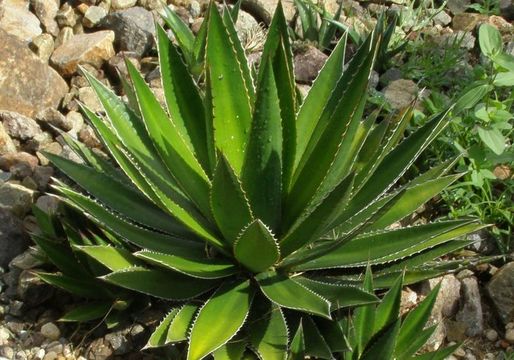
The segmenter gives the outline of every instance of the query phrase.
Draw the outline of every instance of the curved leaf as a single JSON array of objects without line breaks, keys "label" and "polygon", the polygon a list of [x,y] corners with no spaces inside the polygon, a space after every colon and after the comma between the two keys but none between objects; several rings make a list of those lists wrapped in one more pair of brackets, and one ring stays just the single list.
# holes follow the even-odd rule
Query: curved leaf
[{"label": "curved leaf", "polygon": [[173,319],[169,327],[167,335],[167,343],[178,342],[182,341],[187,340],[189,332],[193,322],[193,318],[200,306],[197,304],[192,303],[188,303],[181,308]]},{"label": "curved leaf", "polygon": [[251,310],[255,312],[247,325],[247,330],[249,333],[249,339],[253,349],[258,353],[260,359],[265,360],[284,360],[287,354],[288,338],[288,328],[283,314],[279,306],[270,302],[258,301]]},{"label": "curved leaf", "polygon": [[170,324],[179,311],[175,308],[170,311],[163,319],[151,335],[145,348],[159,347],[167,344],[167,334]]}]

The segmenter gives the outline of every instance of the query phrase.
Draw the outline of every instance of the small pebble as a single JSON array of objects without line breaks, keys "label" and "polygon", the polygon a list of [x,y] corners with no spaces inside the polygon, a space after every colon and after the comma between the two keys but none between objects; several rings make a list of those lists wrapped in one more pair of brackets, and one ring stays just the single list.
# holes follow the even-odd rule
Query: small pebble
[{"label": "small pebble", "polygon": [[45,324],[41,327],[41,334],[47,338],[48,339],[53,340],[57,340],[59,339],[61,334],[59,329],[55,324],[50,322]]},{"label": "small pebble", "polygon": [[466,354],[465,350],[461,347],[457,348],[453,353],[453,355],[455,355],[457,357],[461,358],[465,356]]},{"label": "small pebble", "polygon": [[514,329],[514,322],[509,322],[505,327],[506,330],[510,329]]},{"label": "small pebble", "polygon": [[508,329],[505,334],[505,340],[507,340],[510,344],[514,344],[514,329]]},{"label": "small pebble", "polygon": [[488,329],[487,331],[486,329],[485,335],[488,340],[492,342],[496,341],[498,338],[498,333],[493,329]]}]

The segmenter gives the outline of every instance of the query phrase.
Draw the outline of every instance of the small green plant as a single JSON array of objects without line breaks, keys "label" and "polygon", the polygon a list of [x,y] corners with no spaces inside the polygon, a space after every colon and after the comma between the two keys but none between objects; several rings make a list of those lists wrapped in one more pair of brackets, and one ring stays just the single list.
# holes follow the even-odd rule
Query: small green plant
[{"label": "small green plant", "polygon": [[498,0],[482,0],[484,1],[474,3],[467,6],[467,8],[476,11],[481,14],[489,15],[500,15],[500,1]]},{"label": "small green plant", "polygon": [[[108,244],[73,245],[72,251],[102,265],[106,273],[98,278],[101,282],[169,301],[169,311],[150,338],[148,348],[181,343],[184,358],[198,360],[213,354],[216,359],[240,359],[253,353],[263,360],[292,357],[299,341],[304,340],[306,356],[317,356],[317,340],[333,337],[332,327],[338,325],[340,309],[378,302],[371,289],[361,289],[359,276],[367,266],[373,267],[376,288],[392,287],[399,275],[405,274],[405,284],[437,276],[456,266],[453,262],[433,262],[437,257],[470,244],[463,236],[484,226],[473,219],[453,220],[397,229],[387,227],[408,215],[462,175],[442,176],[455,164],[452,160],[437,165],[414,179],[397,183],[418,157],[446,127],[448,110],[436,115],[405,139],[403,134],[413,112],[409,109],[397,118],[375,124],[376,116],[363,117],[367,85],[383,36],[383,22],[370,34],[344,69],[345,37],[338,43],[302,104],[295,86],[291,48],[285,17],[279,4],[271,24],[258,71],[253,76],[228,11],[222,16],[212,2],[205,23],[204,61],[188,61],[188,51],[180,51],[161,27],[157,27],[157,43],[166,105],[163,109],[140,73],[127,61],[131,84],[126,104],[101,82],[85,72],[105,111],[104,117],[82,108],[111,156],[111,162],[69,140],[84,164],[46,153],[51,162],[85,191],[81,192],[57,180],[52,187],[66,203],[82,212],[108,236]],[[312,325],[302,338],[293,337],[297,317]],[[326,359],[339,349],[330,347]],[[202,77],[204,86],[199,89],[197,79]],[[381,352],[368,352],[386,360]],[[319,319],[325,319],[324,325],[316,325]]]}]

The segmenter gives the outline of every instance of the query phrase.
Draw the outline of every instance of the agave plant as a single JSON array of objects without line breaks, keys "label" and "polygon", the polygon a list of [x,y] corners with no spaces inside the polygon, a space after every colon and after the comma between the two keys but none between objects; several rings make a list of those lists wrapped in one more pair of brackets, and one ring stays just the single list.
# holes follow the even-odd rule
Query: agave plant
[{"label": "agave plant", "polygon": [[[103,265],[102,282],[170,301],[170,310],[148,341],[149,348],[179,342],[187,343],[187,360],[198,360],[213,354],[216,359],[241,359],[249,349],[261,359],[282,359],[303,340],[306,354],[329,359],[329,352],[342,351],[343,340],[337,342],[338,316],[342,308],[378,302],[377,297],[352,279],[368,266],[374,267],[376,287],[390,287],[403,271],[406,283],[435,276],[448,270],[448,263],[430,263],[433,259],[470,243],[460,237],[482,226],[471,220],[446,221],[406,228],[388,229],[391,224],[402,219],[455,180],[459,175],[442,176],[454,162],[443,163],[415,179],[398,183],[412,163],[445,126],[447,112],[438,115],[405,139],[403,133],[412,112],[407,110],[397,119],[376,123],[376,116],[363,117],[368,79],[381,42],[382,24],[367,38],[343,72],[346,36],[339,42],[304,100],[299,96],[295,86],[290,42],[282,9],[279,4],[268,33],[259,70],[252,74],[228,12],[222,16],[212,4],[206,16],[202,88],[179,47],[157,26],[157,43],[166,105],[162,107],[138,71],[127,61],[131,82],[126,103],[96,79],[85,73],[105,109],[104,115],[82,108],[110,155],[111,161],[68,140],[85,163],[81,164],[47,153],[51,162],[85,191],[76,190],[56,180],[53,187],[62,199],[88,216],[92,222],[112,236],[109,244],[74,245],[73,251]],[[319,337],[332,345],[323,357],[315,350]],[[303,331],[301,341],[288,330]]]}]

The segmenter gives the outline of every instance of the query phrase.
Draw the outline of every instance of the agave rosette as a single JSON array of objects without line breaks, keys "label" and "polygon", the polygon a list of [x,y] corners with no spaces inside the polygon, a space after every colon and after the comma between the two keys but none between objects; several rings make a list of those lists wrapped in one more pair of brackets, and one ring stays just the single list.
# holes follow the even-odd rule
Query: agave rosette
[{"label": "agave rosette", "polygon": [[[395,230],[387,227],[408,215],[458,178],[459,174],[443,176],[454,162],[449,160],[414,179],[395,185],[423,150],[445,128],[447,111],[438,115],[404,139],[404,131],[412,113],[408,109],[397,118],[376,123],[376,116],[363,117],[367,84],[381,41],[381,25],[369,36],[343,71],[346,37],[341,38],[304,100],[295,87],[291,46],[282,9],[278,7],[268,33],[258,71],[250,69],[229,12],[220,13],[212,4],[199,36],[177,36],[177,47],[158,26],[156,39],[166,105],[162,107],[139,72],[127,61],[131,85],[126,86],[128,104],[96,79],[86,74],[106,112],[102,115],[83,109],[113,161],[107,160],[67,137],[68,141],[85,163],[81,164],[47,153],[51,162],[85,191],[77,191],[57,180],[53,187],[67,203],[81,210],[113,239],[111,244],[76,245],[73,250],[104,265],[103,282],[171,301],[172,307],[152,336],[148,347],[188,341],[187,359],[198,360],[214,353],[215,358],[240,359],[247,348],[263,359],[284,359],[295,342],[289,330],[302,325],[307,354],[326,358],[315,351],[317,342],[323,340],[330,351],[341,351],[341,344],[331,338],[342,327],[335,319],[340,308],[377,302],[373,293],[356,285],[352,278],[369,264],[374,270],[376,287],[389,287],[404,270],[407,284],[446,272],[445,264],[431,264],[433,259],[469,244],[461,237],[481,227],[474,220],[451,220]],[[202,76],[195,75],[190,63],[203,64]],[[189,61],[193,53],[204,54],[204,61]]]}]

